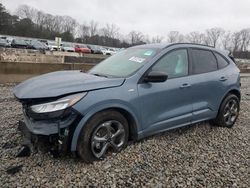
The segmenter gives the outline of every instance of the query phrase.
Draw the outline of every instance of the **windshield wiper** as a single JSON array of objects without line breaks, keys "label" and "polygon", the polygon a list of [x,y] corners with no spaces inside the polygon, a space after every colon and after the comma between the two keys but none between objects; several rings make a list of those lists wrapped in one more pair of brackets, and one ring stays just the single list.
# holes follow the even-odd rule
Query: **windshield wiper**
[{"label": "windshield wiper", "polygon": [[108,76],[106,75],[96,73],[92,74],[96,76],[108,78]]}]

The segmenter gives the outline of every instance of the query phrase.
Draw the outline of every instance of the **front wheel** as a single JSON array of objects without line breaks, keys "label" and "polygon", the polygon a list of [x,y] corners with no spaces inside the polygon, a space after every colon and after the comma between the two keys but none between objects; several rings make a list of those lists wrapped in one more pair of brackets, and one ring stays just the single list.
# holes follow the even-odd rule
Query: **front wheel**
[{"label": "front wheel", "polygon": [[232,128],[235,123],[238,117],[240,108],[240,103],[239,99],[236,95],[232,94],[229,94],[223,101],[221,105],[217,116],[215,120],[213,120],[213,124],[217,125],[218,126]]},{"label": "front wheel", "polygon": [[118,152],[125,147],[126,147],[128,139],[128,125],[127,121],[122,114],[116,111],[112,110],[104,111],[98,113],[91,118],[87,123],[82,130],[80,135],[78,139],[77,150],[78,156],[84,161],[88,163],[105,158],[106,154],[109,152]]}]

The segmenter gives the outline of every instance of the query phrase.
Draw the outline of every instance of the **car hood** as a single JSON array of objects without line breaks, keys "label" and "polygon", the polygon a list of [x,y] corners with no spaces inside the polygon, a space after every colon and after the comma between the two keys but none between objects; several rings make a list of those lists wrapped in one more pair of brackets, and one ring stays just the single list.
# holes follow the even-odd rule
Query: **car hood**
[{"label": "car hood", "polygon": [[87,91],[121,86],[124,82],[125,78],[109,78],[101,77],[81,72],[82,71],[57,71],[32,78],[25,81],[21,83],[14,88],[13,92],[16,98],[20,100],[35,99],[49,98],[54,97],[58,97],[69,94],[74,93]]}]

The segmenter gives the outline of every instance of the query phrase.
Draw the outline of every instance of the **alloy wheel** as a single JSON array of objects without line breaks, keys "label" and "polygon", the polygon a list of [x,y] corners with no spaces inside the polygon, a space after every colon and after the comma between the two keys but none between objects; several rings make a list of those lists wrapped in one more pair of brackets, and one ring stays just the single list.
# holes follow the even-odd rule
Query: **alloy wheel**
[{"label": "alloy wheel", "polygon": [[97,127],[93,133],[91,139],[91,150],[93,154],[95,157],[100,159],[104,157],[107,152],[110,148],[117,152],[121,149],[125,142],[125,131],[124,127],[119,121],[113,120],[109,120],[97,126]]},{"label": "alloy wheel", "polygon": [[224,115],[223,113],[225,123],[229,126],[233,124],[235,121],[238,115],[238,109],[239,111],[238,102],[234,99],[230,99],[232,100],[229,100],[225,106],[224,111]]}]

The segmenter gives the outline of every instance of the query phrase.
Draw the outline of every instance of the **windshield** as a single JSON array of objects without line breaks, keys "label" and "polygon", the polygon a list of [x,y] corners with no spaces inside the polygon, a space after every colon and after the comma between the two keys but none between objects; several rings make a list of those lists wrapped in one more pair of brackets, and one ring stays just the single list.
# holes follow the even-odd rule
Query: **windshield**
[{"label": "windshield", "polygon": [[148,49],[142,48],[144,49],[136,48],[131,48],[122,51],[108,58],[100,63],[94,67],[89,71],[90,74],[94,74],[99,76],[114,77],[128,77],[139,69],[157,53],[157,49]]}]

